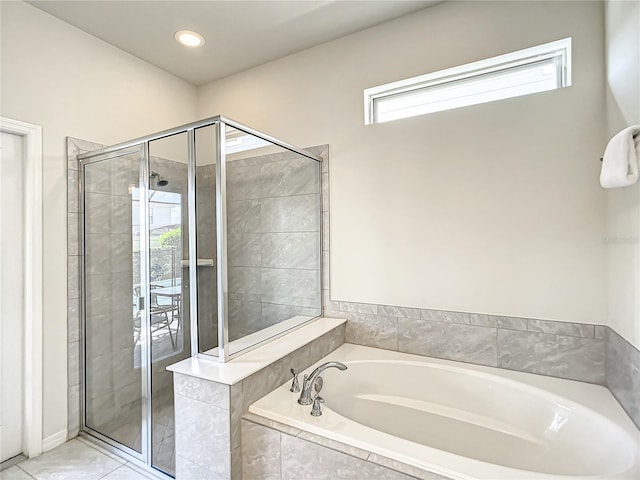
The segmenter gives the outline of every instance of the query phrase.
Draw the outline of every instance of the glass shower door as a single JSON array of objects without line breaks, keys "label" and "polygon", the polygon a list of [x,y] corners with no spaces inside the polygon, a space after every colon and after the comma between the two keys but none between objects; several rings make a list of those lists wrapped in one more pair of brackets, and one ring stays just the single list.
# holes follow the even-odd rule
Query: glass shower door
[{"label": "glass shower door", "polygon": [[97,158],[84,165],[84,306],[84,425],[104,439],[114,441],[129,449],[129,453],[137,456],[142,454],[143,404],[142,386],[143,368],[141,344],[144,322],[143,292],[139,281],[140,275],[140,217],[135,197],[140,181],[141,149],[128,150]]},{"label": "glass shower door", "polygon": [[149,141],[147,233],[148,237],[148,269],[150,326],[149,330],[150,364],[149,371],[150,411],[149,424],[150,464],[155,468],[171,475],[175,475],[175,440],[173,375],[165,367],[191,356],[189,310],[190,284],[189,280],[188,201],[188,140],[186,132]]},{"label": "glass shower door", "polygon": [[188,154],[186,134],[179,134],[92,158],[83,163],[84,273],[84,428],[97,437],[133,456],[145,464],[170,475],[175,473],[175,441],[172,373],[165,370],[167,366],[190,356],[188,237]]}]

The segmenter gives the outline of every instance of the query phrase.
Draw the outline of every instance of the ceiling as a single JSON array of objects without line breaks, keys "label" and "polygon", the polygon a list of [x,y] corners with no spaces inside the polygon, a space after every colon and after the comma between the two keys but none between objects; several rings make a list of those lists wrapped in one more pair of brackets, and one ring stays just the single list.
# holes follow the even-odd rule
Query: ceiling
[{"label": "ceiling", "polygon": [[[431,0],[153,0],[27,0],[30,4],[81,29],[194,85],[200,85],[256,66],[424,8],[439,2]],[[185,29],[193,30],[204,36],[207,41],[203,47],[192,49],[179,45],[174,39],[174,32]]]}]

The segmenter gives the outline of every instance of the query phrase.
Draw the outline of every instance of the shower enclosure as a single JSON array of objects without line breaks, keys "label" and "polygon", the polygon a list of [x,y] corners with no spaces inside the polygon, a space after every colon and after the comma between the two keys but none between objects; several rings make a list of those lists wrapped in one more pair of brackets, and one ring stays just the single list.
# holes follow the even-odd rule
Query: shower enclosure
[{"label": "shower enclosure", "polygon": [[79,156],[82,215],[83,281],[82,303],[83,355],[82,430],[131,456],[139,464],[174,475],[173,382],[166,366],[193,355],[224,362],[321,315],[321,158],[225,118],[218,116]]}]

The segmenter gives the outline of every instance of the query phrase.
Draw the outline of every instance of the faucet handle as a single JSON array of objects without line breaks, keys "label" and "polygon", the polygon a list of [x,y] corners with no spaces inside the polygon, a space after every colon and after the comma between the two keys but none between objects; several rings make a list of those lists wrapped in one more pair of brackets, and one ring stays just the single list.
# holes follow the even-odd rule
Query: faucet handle
[{"label": "faucet handle", "polygon": [[290,370],[293,375],[292,386],[291,384],[290,390],[291,392],[296,393],[300,391],[298,376],[298,374],[292,367]]},{"label": "faucet handle", "polygon": [[322,415],[321,404],[324,403],[324,400],[321,396],[320,398],[319,393],[315,395],[313,402],[312,409],[310,413],[310,415],[315,416],[320,416]]}]

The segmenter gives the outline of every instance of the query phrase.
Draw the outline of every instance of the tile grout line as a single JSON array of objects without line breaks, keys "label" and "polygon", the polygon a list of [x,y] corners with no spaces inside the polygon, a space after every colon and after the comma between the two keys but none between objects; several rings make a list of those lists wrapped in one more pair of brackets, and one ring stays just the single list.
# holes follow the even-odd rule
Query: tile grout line
[{"label": "tile grout line", "polygon": [[33,478],[37,480],[36,477],[35,477],[30,474],[19,465],[23,462],[21,462],[15,465],[19,470],[23,472],[31,478]]}]

